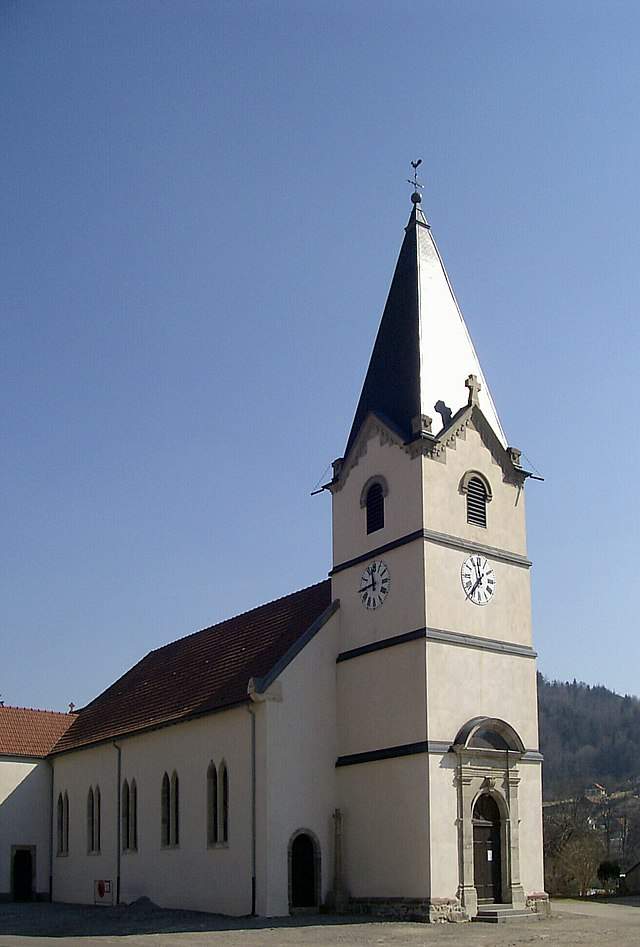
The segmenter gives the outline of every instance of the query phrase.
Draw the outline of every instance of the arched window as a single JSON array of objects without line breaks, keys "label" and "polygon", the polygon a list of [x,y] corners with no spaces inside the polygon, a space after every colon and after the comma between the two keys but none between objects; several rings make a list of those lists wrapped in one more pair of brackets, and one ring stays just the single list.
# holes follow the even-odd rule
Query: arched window
[{"label": "arched window", "polygon": [[127,780],[125,779],[122,786],[121,809],[121,821],[122,851],[132,851],[137,849],[137,789],[135,780],[132,780],[130,787]]},{"label": "arched window", "polygon": [[69,801],[67,792],[65,790],[63,801],[63,852],[68,855],[69,849]]},{"label": "arched window", "polygon": [[123,851],[128,851],[130,847],[129,829],[130,821],[130,791],[128,781],[125,779],[122,786],[121,809],[121,838]]},{"label": "arched window", "polygon": [[137,787],[135,779],[131,783],[130,793],[129,816],[129,846],[130,850],[137,850]]},{"label": "arched window", "polygon": [[226,763],[223,762],[220,767],[221,797],[221,812],[222,842],[227,843],[229,834],[228,830],[229,826],[229,781]]},{"label": "arched window", "polygon": [[215,845],[218,841],[218,796],[217,775],[216,768],[213,762],[210,762],[207,772],[207,845]]},{"label": "arched window", "polygon": [[96,787],[94,797],[95,795],[95,808],[94,831],[94,851],[100,852],[101,848],[101,796],[99,787]]},{"label": "arched window", "polygon": [[487,524],[487,503],[492,500],[492,493],[490,485],[484,475],[476,471],[467,471],[464,475],[460,484],[460,492],[466,495],[466,501],[467,523],[486,528]]},{"label": "arched window", "polygon": [[486,527],[487,523],[486,511],[487,493],[483,482],[477,477],[471,477],[467,485],[467,522],[476,526]]},{"label": "arched window", "polygon": [[87,852],[95,852],[95,838],[94,834],[95,824],[95,802],[93,789],[90,788],[88,793],[87,802]]},{"label": "arched window", "polygon": [[62,793],[59,793],[57,804],[57,854],[60,855],[64,853],[64,806]]},{"label": "arched window", "polygon": [[162,779],[161,796],[161,844],[166,847],[170,845],[170,813],[171,809],[170,794],[170,786],[169,777],[165,771]]},{"label": "arched window", "polygon": [[171,830],[170,835],[172,846],[179,846],[179,780],[175,770],[172,775],[171,786]]},{"label": "arched window", "polygon": [[92,853],[100,852],[101,807],[100,788],[96,786],[95,790],[90,786],[87,798],[87,852]]},{"label": "arched window", "polygon": [[368,489],[366,495],[366,512],[367,534],[380,530],[384,527],[384,494],[382,484],[376,480]]}]

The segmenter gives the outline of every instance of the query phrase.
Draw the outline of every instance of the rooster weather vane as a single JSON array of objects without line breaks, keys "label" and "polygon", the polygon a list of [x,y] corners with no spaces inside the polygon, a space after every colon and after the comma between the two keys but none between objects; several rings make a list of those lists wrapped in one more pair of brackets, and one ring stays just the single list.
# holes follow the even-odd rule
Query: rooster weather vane
[{"label": "rooster weather vane", "polygon": [[417,178],[418,176],[418,168],[422,163],[422,159],[418,158],[417,160],[410,162],[413,169],[413,179],[407,179],[407,183],[411,183],[414,189],[411,199],[414,204],[417,204],[421,202],[421,198],[420,189],[423,189],[423,184],[419,183]]}]

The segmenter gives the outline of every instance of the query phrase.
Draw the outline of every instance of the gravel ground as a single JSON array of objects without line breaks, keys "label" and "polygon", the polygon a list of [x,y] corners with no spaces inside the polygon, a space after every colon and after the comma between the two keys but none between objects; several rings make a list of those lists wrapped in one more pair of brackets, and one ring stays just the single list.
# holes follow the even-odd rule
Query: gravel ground
[{"label": "gravel ground", "polygon": [[505,925],[473,924],[428,925],[412,923],[381,922],[352,918],[323,916],[280,920],[232,919],[192,912],[162,910],[149,904],[114,908],[52,904],[0,904],[0,947],[105,947],[113,944],[122,947],[258,947],[361,947],[368,945],[447,947],[519,947],[523,945],[546,945],[550,947],[640,947],[640,899],[625,899],[612,902],[557,901],[551,918],[540,920],[534,918]]}]

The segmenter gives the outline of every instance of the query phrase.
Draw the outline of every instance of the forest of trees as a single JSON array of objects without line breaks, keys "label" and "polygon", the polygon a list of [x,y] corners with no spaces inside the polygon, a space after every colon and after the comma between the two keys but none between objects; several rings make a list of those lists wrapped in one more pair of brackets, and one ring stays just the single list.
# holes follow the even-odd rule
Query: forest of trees
[{"label": "forest of trees", "polygon": [[544,755],[543,780],[545,799],[561,799],[583,793],[595,783],[603,784],[609,792],[619,789],[628,789],[640,782],[640,700],[635,697],[619,695],[602,686],[591,686],[577,681],[569,682],[549,681],[538,673],[538,690],[540,730],[540,748]]}]

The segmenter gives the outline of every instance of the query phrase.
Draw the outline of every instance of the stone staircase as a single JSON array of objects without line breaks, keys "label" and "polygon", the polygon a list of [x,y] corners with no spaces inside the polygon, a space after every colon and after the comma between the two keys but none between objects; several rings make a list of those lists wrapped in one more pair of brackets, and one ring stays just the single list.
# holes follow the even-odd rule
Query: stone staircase
[{"label": "stone staircase", "polygon": [[492,903],[490,904],[483,904],[478,906],[478,914],[471,919],[475,922],[479,922],[499,924],[527,920],[537,920],[542,916],[524,908],[513,908],[511,904],[502,904]]}]

